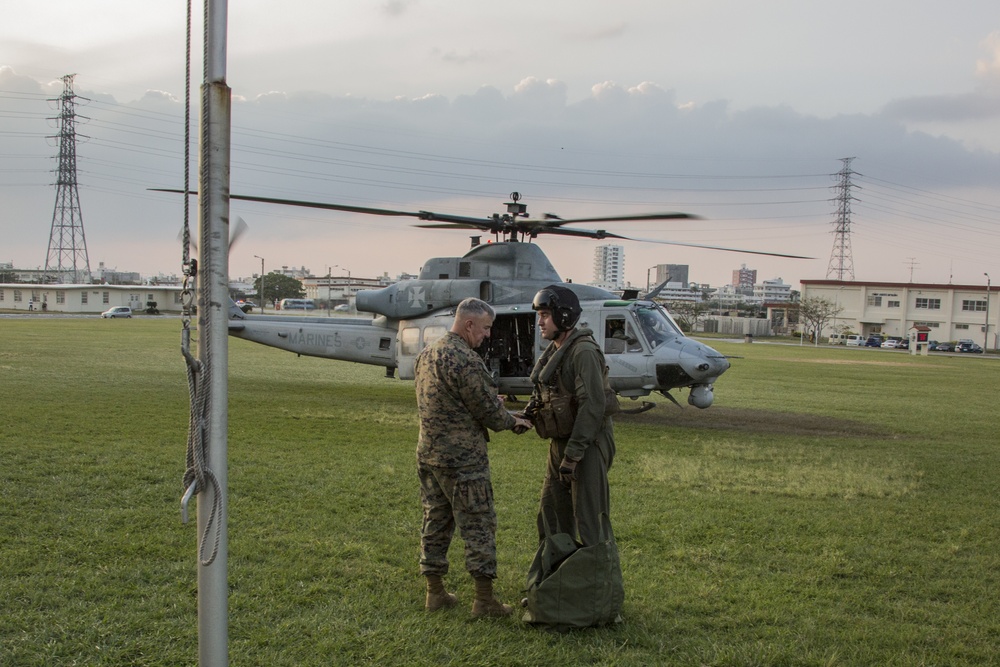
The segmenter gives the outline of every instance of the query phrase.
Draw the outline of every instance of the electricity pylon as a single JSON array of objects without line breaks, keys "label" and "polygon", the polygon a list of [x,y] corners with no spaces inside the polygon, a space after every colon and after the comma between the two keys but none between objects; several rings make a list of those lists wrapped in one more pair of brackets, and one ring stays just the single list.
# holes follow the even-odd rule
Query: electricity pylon
[{"label": "electricity pylon", "polygon": [[76,155],[76,96],[73,90],[74,75],[62,76],[64,87],[62,95],[54,101],[59,102],[60,114],[57,119],[59,123],[58,145],[59,149],[55,204],[45,267],[45,280],[60,283],[84,283],[90,281],[90,271],[77,184]]},{"label": "electricity pylon", "polygon": [[837,191],[837,217],[834,223],[835,229],[834,233],[835,239],[826,278],[834,278],[838,280],[855,279],[851,246],[850,230],[851,220],[851,209],[850,202],[855,199],[851,194],[851,189],[858,186],[852,184],[851,177],[854,173],[851,169],[851,162],[856,158],[841,158],[844,167],[836,174],[838,178]]}]

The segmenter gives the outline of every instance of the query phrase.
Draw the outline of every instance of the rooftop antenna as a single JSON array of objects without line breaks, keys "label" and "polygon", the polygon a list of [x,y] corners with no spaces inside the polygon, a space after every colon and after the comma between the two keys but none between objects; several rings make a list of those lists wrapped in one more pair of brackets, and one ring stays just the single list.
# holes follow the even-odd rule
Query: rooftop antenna
[{"label": "rooftop antenna", "polygon": [[851,176],[856,173],[851,170],[851,163],[855,157],[841,158],[844,167],[835,175],[838,177],[836,203],[837,201],[837,217],[834,223],[834,233],[835,239],[826,278],[834,278],[842,281],[846,278],[853,281],[855,278],[850,236],[851,214],[850,202],[855,199],[851,194],[851,189],[858,186],[851,183]]}]

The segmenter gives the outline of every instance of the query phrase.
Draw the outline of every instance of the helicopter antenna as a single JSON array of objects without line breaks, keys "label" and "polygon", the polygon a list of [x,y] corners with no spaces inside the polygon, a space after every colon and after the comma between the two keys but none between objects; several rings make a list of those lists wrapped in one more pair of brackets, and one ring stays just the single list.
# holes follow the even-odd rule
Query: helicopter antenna
[{"label": "helicopter antenna", "polygon": [[[514,191],[509,194],[511,201],[506,203],[507,213],[509,215],[503,217],[505,222],[515,221],[519,217],[527,218],[528,214],[526,209],[526,205],[519,203],[521,196],[520,192]],[[523,231],[519,232],[516,225],[511,225],[510,230],[504,233],[509,235],[510,241],[522,241],[527,234]]]}]

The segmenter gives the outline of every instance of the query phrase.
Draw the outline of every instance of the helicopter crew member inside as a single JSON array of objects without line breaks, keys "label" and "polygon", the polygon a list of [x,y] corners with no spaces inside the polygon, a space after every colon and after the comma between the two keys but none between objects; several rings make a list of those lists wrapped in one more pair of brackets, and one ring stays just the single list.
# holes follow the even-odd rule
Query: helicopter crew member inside
[{"label": "helicopter crew member inside", "polygon": [[575,328],[582,312],[578,297],[569,288],[553,285],[540,290],[535,296],[531,307],[537,312],[540,335],[550,343],[538,360],[531,374],[535,389],[524,413],[532,420],[539,435],[550,439],[546,471],[542,489],[537,524],[540,542],[545,538],[547,524],[552,531],[569,533],[581,546],[592,546],[601,542],[602,532],[610,531],[610,502],[608,471],[613,463],[615,448],[611,415],[618,411],[618,400],[608,383],[604,357],[589,328]]},{"label": "helicopter crew member inside", "polygon": [[423,516],[421,535],[420,571],[426,578],[426,609],[430,611],[457,605],[457,596],[446,591],[442,579],[449,567],[447,555],[456,525],[465,544],[466,568],[475,580],[475,597],[471,616],[503,617],[512,614],[512,608],[496,599],[492,591],[497,568],[495,532],[497,526],[487,449],[488,429],[524,431],[531,427],[530,422],[510,414],[504,407],[493,378],[476,350],[489,335],[496,313],[485,301],[469,297],[459,304],[450,332],[425,348],[417,357],[415,369],[415,388],[420,425],[417,458]]}]

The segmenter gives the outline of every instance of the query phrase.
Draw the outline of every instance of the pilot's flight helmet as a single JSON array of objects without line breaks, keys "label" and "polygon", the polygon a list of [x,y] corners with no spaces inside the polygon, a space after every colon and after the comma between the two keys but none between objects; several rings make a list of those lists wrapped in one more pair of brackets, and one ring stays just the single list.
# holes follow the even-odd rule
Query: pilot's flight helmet
[{"label": "pilot's flight helmet", "polygon": [[577,295],[569,289],[558,285],[551,285],[537,292],[532,303],[532,310],[547,309],[551,311],[553,320],[558,330],[567,331],[573,328],[581,316],[582,310]]}]

